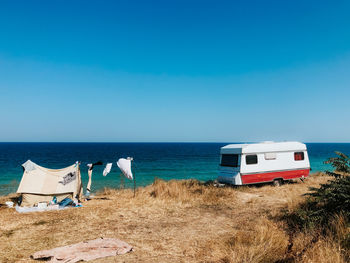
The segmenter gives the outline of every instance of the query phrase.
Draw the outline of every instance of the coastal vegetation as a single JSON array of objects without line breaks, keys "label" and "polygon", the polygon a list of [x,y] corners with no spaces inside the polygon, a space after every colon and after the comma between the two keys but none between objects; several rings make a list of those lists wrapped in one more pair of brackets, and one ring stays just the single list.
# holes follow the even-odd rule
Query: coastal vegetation
[{"label": "coastal vegetation", "polygon": [[350,160],[348,156],[340,152],[336,152],[337,157],[330,158],[324,163],[329,164],[333,167],[333,171],[326,171],[326,174],[332,178],[318,187],[309,187],[310,192],[306,193],[306,200],[290,213],[287,213],[285,218],[289,226],[290,232],[294,234],[297,231],[305,233],[313,237],[310,244],[325,240],[332,243],[334,247],[338,247],[341,252],[342,259],[346,262],[350,261],[350,176]]},{"label": "coastal vegetation", "polygon": [[[270,185],[247,187],[217,187],[212,183],[203,183],[196,180],[170,181],[157,180],[151,185],[137,189],[135,199],[131,189],[105,189],[97,194],[95,198],[84,203],[82,208],[73,208],[60,211],[52,211],[40,213],[19,214],[13,210],[0,205],[0,262],[30,262],[30,255],[37,251],[71,244],[100,237],[113,237],[126,241],[134,247],[134,251],[128,254],[94,261],[95,262],[271,262],[349,262],[350,249],[349,208],[350,178],[344,175],[335,177],[325,173],[313,173],[304,182],[297,181],[277,187]],[[13,195],[0,197],[0,204],[17,196]],[[330,162],[336,166],[336,162]]]}]

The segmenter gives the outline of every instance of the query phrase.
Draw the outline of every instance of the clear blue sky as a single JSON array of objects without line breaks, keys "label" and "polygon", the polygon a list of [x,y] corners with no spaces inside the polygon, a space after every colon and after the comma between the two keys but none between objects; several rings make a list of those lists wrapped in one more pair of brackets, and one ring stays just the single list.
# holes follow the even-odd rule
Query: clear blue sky
[{"label": "clear blue sky", "polygon": [[11,1],[0,1],[0,141],[226,141],[294,140],[307,141],[350,142],[350,1],[340,1],[129,1]]}]

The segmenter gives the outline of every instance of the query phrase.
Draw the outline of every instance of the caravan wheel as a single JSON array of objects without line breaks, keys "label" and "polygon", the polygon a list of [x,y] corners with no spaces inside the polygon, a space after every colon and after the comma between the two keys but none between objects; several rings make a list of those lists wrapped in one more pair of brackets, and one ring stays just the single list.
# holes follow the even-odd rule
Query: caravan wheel
[{"label": "caravan wheel", "polygon": [[283,179],[276,179],[273,181],[273,185],[279,187],[277,186],[281,186],[283,183]]}]

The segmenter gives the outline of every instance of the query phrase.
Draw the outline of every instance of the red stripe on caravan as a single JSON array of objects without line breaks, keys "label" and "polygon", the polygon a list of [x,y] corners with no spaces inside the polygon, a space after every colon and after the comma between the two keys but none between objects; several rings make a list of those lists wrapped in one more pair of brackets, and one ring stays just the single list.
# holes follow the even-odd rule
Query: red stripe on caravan
[{"label": "red stripe on caravan", "polygon": [[241,176],[243,184],[250,184],[255,183],[270,182],[277,178],[283,178],[284,180],[297,179],[295,178],[307,177],[309,174],[309,169],[305,169],[301,170],[291,170],[285,171],[271,172],[263,173],[251,174],[243,175]]}]

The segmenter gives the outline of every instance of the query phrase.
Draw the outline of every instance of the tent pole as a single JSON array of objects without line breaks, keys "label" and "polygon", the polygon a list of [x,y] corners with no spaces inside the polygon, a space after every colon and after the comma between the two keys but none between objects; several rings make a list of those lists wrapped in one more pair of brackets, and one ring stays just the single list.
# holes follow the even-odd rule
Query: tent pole
[{"label": "tent pole", "polygon": [[[136,179],[135,172],[133,173],[133,177],[134,191],[134,197],[133,195],[134,199],[136,195]],[[131,160],[131,164],[133,164],[133,158],[132,157],[128,157],[129,160]]]},{"label": "tent pole", "polygon": [[124,189],[124,178],[121,172],[120,174],[120,189]]},{"label": "tent pole", "polygon": [[133,177],[134,185],[134,199],[136,195],[136,177],[134,172],[134,179]]}]

